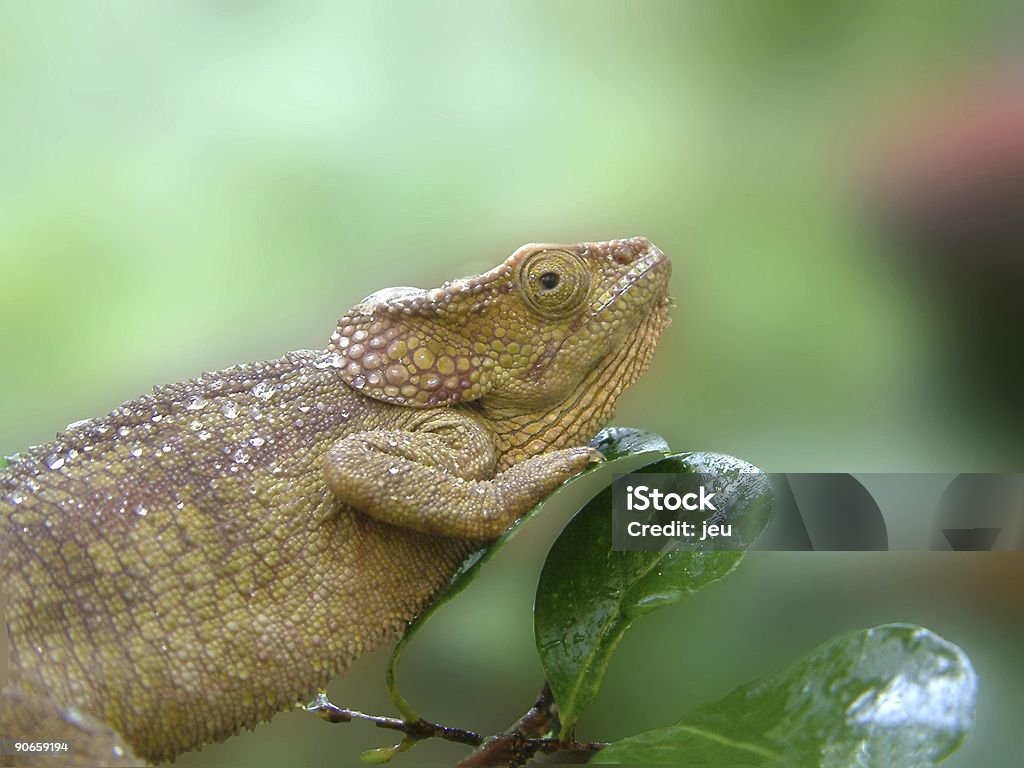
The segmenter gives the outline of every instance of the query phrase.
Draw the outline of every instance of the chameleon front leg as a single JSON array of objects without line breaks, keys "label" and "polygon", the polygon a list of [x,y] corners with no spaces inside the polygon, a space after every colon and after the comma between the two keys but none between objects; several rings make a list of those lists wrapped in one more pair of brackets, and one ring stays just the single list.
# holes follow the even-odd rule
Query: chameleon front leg
[{"label": "chameleon front leg", "polygon": [[368,431],[342,438],[329,450],[324,464],[328,487],[344,503],[384,522],[430,534],[473,539],[491,539],[498,535],[561,484],[589,465],[603,460],[599,452],[587,447],[561,449],[531,457],[495,475],[495,448],[488,434],[468,417],[436,425],[428,431]]}]

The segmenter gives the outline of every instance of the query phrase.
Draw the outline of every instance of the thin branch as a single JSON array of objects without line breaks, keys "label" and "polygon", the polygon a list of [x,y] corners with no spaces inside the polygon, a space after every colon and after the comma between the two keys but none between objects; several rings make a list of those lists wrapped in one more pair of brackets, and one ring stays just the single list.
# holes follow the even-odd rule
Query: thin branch
[{"label": "thin branch", "polygon": [[592,754],[607,747],[606,742],[582,742],[574,739],[562,740],[548,735],[560,729],[557,710],[549,685],[545,684],[532,707],[505,733],[485,738],[475,732],[434,723],[422,719],[410,722],[396,718],[370,715],[354,710],[339,707],[331,703],[325,693],[320,693],[314,702],[305,707],[306,711],[314,712],[328,722],[341,723],[358,720],[372,723],[378,727],[398,731],[404,734],[409,745],[418,740],[438,738],[474,747],[475,751],[458,764],[458,768],[489,768],[495,766],[522,766],[538,753],[574,752]]},{"label": "thin branch", "polygon": [[567,752],[594,754],[608,746],[608,742],[581,742],[574,739],[563,741],[556,738],[527,738],[513,734],[506,734],[488,738],[473,754],[456,764],[456,768],[492,768],[496,766],[523,766],[538,753],[549,754]]},{"label": "thin branch", "polygon": [[572,739],[563,741],[550,735],[559,731],[561,727],[556,704],[549,685],[546,681],[532,707],[504,734],[489,737],[475,752],[457,764],[456,768],[489,768],[493,766],[523,766],[538,753],[572,752],[593,754],[607,747],[606,742],[582,742]]},{"label": "thin branch", "polygon": [[545,682],[533,705],[512,727],[508,732],[528,737],[543,737],[553,733],[557,733],[560,729],[560,722],[557,707],[549,684]]},{"label": "thin branch", "polygon": [[417,721],[409,722],[396,718],[370,715],[354,710],[339,707],[331,703],[325,694],[321,693],[314,702],[306,707],[307,711],[313,712],[329,722],[336,723],[350,722],[356,720],[370,722],[378,727],[401,732],[415,739],[439,738],[475,747],[480,746],[484,741],[483,737],[472,731],[437,724],[421,719]]}]

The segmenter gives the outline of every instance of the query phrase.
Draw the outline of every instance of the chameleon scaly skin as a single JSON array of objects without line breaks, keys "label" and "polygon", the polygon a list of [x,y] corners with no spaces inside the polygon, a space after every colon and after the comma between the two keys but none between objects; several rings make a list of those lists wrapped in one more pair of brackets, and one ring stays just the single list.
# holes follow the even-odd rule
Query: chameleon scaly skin
[{"label": "chameleon scaly skin", "polygon": [[[560,484],[600,457],[584,444],[609,419],[618,395],[644,371],[667,319],[670,262],[643,237],[602,243],[524,246],[492,271],[429,290],[393,289],[372,295],[342,318],[327,351],[299,351],[270,362],[242,365],[154,391],[101,418],[75,424],[48,445],[33,448],[0,474],[0,553],[9,602],[6,617],[12,656],[12,686],[0,699],[0,733],[13,735],[29,727],[25,701],[50,708],[69,722],[83,713],[113,729],[143,759],[159,761],[254,725],[310,696],[356,657],[398,633],[447,581],[467,554],[498,534]],[[110,752],[91,758],[83,748],[81,764],[111,759]]]}]

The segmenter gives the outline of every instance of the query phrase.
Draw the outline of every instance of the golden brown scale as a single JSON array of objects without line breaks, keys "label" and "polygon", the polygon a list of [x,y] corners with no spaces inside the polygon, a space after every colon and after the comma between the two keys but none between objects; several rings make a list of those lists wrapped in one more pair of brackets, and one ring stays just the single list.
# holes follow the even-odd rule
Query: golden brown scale
[{"label": "golden brown scale", "polygon": [[41,712],[68,727],[52,740],[69,740],[82,765],[133,759],[117,735],[145,760],[164,760],[252,725],[311,696],[357,656],[398,633],[449,579],[463,559],[599,456],[585,442],[609,419],[617,396],[643,372],[667,319],[669,261],[644,238],[567,246],[525,245],[495,270],[432,290],[394,289],[371,296],[342,318],[326,352],[293,352],[276,361],[239,366],[166,388],[121,406],[108,416],[74,425],[53,443],[32,449],[0,475],[0,545],[3,581],[7,585],[12,684],[0,698],[0,736],[26,739]]}]

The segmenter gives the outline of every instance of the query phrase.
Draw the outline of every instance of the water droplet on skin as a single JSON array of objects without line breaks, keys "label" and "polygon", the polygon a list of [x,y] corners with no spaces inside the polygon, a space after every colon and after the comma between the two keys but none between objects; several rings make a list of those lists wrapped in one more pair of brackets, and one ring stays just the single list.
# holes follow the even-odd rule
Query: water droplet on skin
[{"label": "water droplet on skin", "polygon": [[49,469],[56,470],[64,466],[65,461],[64,457],[58,454],[50,455],[46,460],[46,463]]},{"label": "water droplet on skin", "polygon": [[137,458],[141,456],[143,452],[141,447],[135,447],[131,452],[132,456]]},{"label": "water droplet on skin", "polygon": [[209,439],[211,435],[209,431],[204,431],[198,432],[197,436],[200,441],[205,441]]},{"label": "water droplet on skin", "polygon": [[266,442],[264,438],[257,436],[249,440],[250,445],[254,447],[262,447]]},{"label": "water droplet on skin", "polygon": [[360,390],[366,387],[366,381],[364,377],[360,376],[356,376],[352,381],[351,384],[355,389]]},{"label": "water droplet on skin", "polygon": [[233,401],[229,400],[222,405],[221,410],[222,414],[228,419],[234,419],[237,417],[238,413],[237,405]]},{"label": "water droplet on skin", "polygon": [[135,514],[141,517],[147,516],[148,511],[144,505],[140,503],[141,504],[137,504],[134,510]]},{"label": "water droplet on skin", "polygon": [[342,420],[347,420],[349,419],[351,414],[348,410],[344,409],[340,411],[340,416]]},{"label": "water droplet on skin", "polygon": [[275,389],[265,382],[260,382],[253,387],[252,392],[253,395],[263,400],[269,400],[275,394]]},{"label": "water droplet on skin", "polygon": [[171,446],[167,444],[164,444],[161,449],[162,453],[167,453],[171,451]]},{"label": "water droplet on skin", "polygon": [[178,510],[182,510],[184,507],[184,502],[179,502],[174,507]]},{"label": "water droplet on skin", "polygon": [[388,473],[392,475],[396,475],[400,472],[400,468],[395,465],[393,465],[388,468]]},{"label": "water droplet on skin", "polygon": [[189,398],[185,406],[187,410],[195,411],[203,409],[207,404],[207,400],[203,397],[194,395]]},{"label": "water droplet on skin", "polygon": [[79,454],[77,450],[73,449],[72,449],[68,451],[67,456],[68,460],[72,460],[76,458]]},{"label": "water droplet on skin", "polygon": [[237,463],[241,463],[243,464],[248,462],[250,457],[242,449],[238,449],[234,454],[234,459]]},{"label": "water droplet on skin", "polygon": [[11,497],[13,504],[17,505],[22,503],[24,501],[24,497],[22,495],[15,493]]},{"label": "water droplet on skin", "polygon": [[70,431],[75,430],[81,428],[89,423],[88,419],[83,420],[79,420],[71,423],[66,426],[66,431]]},{"label": "water droplet on skin", "polygon": [[298,405],[298,410],[303,413],[308,413],[311,409],[311,407],[307,405],[300,405],[299,407]]},{"label": "water droplet on skin", "polygon": [[118,428],[117,432],[119,436],[124,437],[128,435],[130,431],[127,426],[122,426]]},{"label": "water droplet on skin", "polygon": [[157,414],[152,417],[151,421],[157,423],[163,420],[163,415],[159,414]]},{"label": "water droplet on skin", "polygon": [[304,426],[304,422],[303,419],[299,418],[300,419],[296,419],[294,423],[295,427],[300,428]]}]

